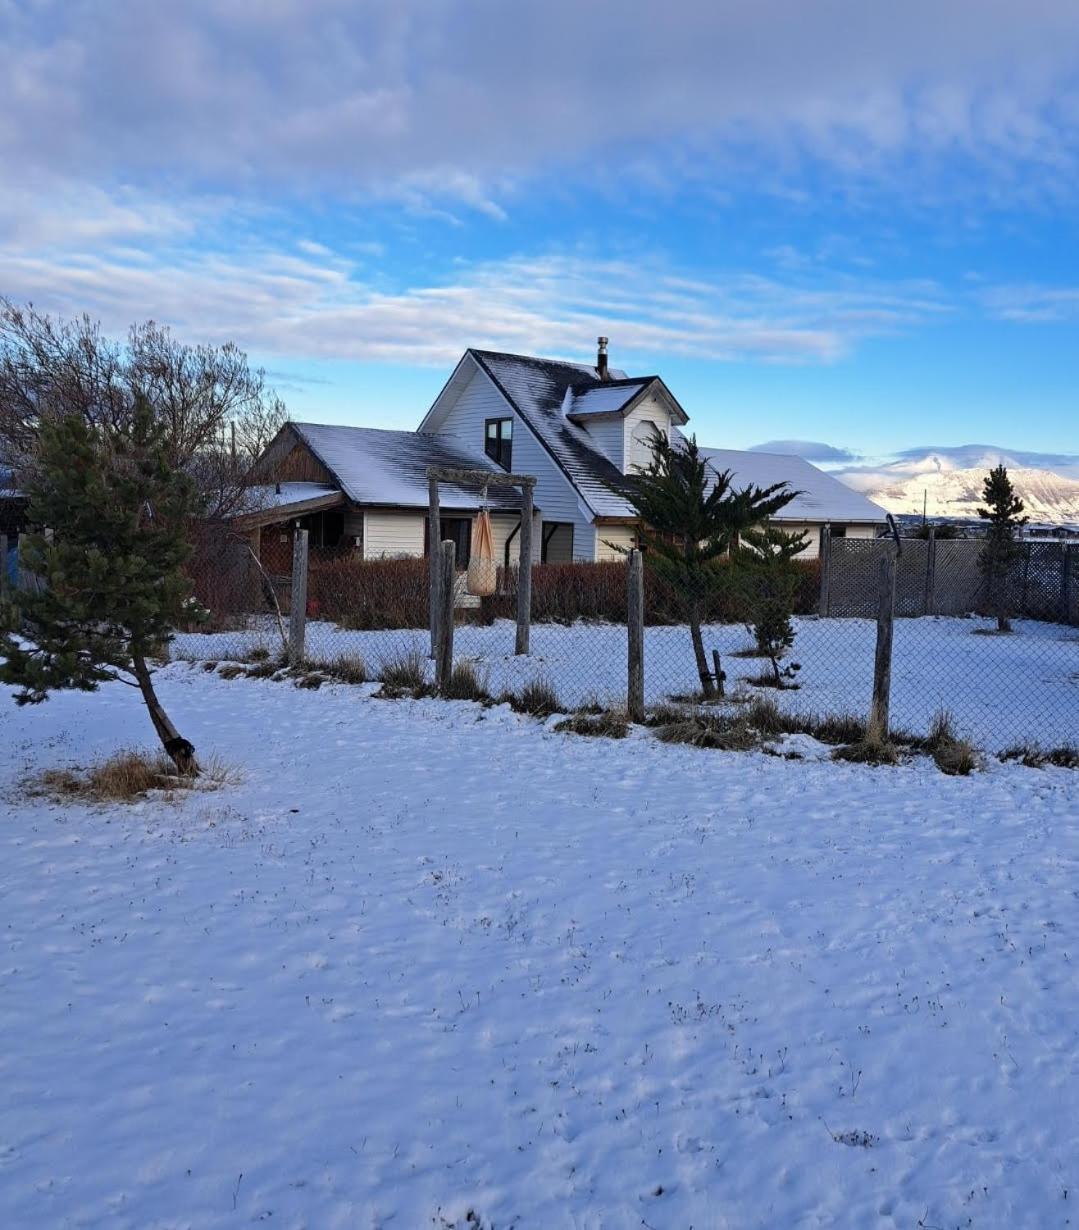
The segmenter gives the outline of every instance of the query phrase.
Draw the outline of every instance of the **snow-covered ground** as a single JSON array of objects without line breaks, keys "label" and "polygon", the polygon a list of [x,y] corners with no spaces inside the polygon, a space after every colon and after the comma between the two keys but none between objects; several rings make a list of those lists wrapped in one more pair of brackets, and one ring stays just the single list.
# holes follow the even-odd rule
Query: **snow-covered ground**
[{"label": "snow-covered ground", "polygon": [[998,764],[970,779],[945,778],[927,761],[893,770],[669,747],[642,736],[615,743],[557,735],[500,707],[370,700],[369,689],[232,680],[176,663],[161,674],[161,693],[182,731],[244,773],[221,791],[104,809],[25,799],[16,783],[31,770],[102,757],[119,745],[148,744],[149,724],[133,690],[117,685],[18,711],[0,695],[0,1227],[225,1228],[584,1228],[1069,1226],[1079,1194],[1079,774]]},{"label": "snow-covered ground", "polygon": [[[1079,629],[1036,621],[1016,621],[1014,636],[974,635],[991,627],[987,621],[957,618],[898,619],[894,635],[892,714],[895,724],[923,734],[940,708],[951,710],[961,732],[983,746],[997,751],[1025,739],[1057,744],[1079,741]],[[624,702],[626,683],[626,627],[598,624],[534,625],[530,657],[513,657],[514,627],[508,620],[488,627],[462,626],[456,630],[455,654],[479,660],[488,673],[492,692],[515,688],[538,676],[552,680],[563,703],[571,707],[590,700]],[[799,688],[778,695],[783,706],[803,712],[867,714],[872,688],[876,625],[871,619],[799,619],[792,659],[800,664]],[[375,673],[384,661],[413,650],[425,655],[430,643],[425,631],[348,632],[326,622],[311,622],[306,633],[309,653],[325,659],[358,654]],[[689,634],[683,626],[646,629],[645,664],[646,693],[650,701],[694,689],[696,676]],[[282,645],[276,622],[267,621],[251,632],[179,635],[172,651],[179,658],[237,657],[260,647],[279,653]],[[762,660],[729,658],[728,653],[751,643],[742,625],[715,625],[705,630],[706,646],[720,649],[732,688],[744,677],[762,673]]]}]

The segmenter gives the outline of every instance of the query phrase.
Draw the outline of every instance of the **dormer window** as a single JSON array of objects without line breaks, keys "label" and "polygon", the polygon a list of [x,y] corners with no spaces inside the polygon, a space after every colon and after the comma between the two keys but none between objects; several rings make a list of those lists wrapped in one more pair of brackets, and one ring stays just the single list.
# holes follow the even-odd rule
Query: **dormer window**
[{"label": "dormer window", "polygon": [[512,470],[512,418],[501,419],[487,419],[485,425],[485,454],[508,472]]}]

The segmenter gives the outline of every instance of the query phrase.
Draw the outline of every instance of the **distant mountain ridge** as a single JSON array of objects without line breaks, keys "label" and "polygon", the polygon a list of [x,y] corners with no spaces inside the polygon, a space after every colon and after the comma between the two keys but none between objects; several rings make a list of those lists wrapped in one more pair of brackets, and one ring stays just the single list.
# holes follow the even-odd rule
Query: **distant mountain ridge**
[{"label": "distant mountain ridge", "polygon": [[[945,456],[931,453],[917,460],[908,459],[870,471],[849,470],[837,476],[890,513],[921,515],[924,506],[929,517],[977,518],[977,508],[982,505],[983,482],[988,469],[997,462],[997,458],[987,458],[976,467],[962,468]],[[1079,482],[1046,469],[1008,465],[1008,472],[1014,487],[1023,500],[1029,520],[1056,524],[1079,523]]]}]

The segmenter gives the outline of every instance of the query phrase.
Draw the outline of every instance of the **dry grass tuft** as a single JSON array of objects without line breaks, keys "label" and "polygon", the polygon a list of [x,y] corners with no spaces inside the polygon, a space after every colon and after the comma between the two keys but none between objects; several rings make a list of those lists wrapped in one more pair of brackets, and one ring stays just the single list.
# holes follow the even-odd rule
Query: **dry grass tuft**
[{"label": "dry grass tuft", "polygon": [[579,712],[556,724],[554,728],[557,733],[572,733],[588,737],[625,738],[629,730],[629,724],[624,714],[608,711],[599,713],[587,712]]},{"label": "dry grass tuft", "polygon": [[696,714],[657,729],[656,736],[661,742],[686,744],[694,747],[733,751],[745,751],[761,747],[763,740],[762,735],[748,723],[743,715],[733,715],[709,714]]},{"label": "dry grass tuft", "polygon": [[148,753],[136,750],[127,750],[116,753],[105,761],[87,770],[65,769],[47,770],[28,783],[29,794],[63,800],[74,800],[98,803],[138,801],[154,791],[173,792],[179,790],[214,788],[229,782],[232,778],[226,767],[214,759],[207,763],[198,777],[190,777],[179,774],[171,760],[162,753]]},{"label": "dry grass tuft", "polygon": [[854,763],[881,766],[894,766],[900,763],[899,751],[894,743],[870,732],[863,732],[862,737],[856,742],[838,747],[832,753],[833,759]]},{"label": "dry grass tuft", "polygon": [[519,692],[505,692],[499,698],[500,703],[507,703],[517,712],[537,717],[545,718],[557,713],[565,711],[560,702],[553,685],[548,679],[536,678],[527,683]]},{"label": "dry grass tuft", "polygon": [[1079,769],[1079,744],[1064,744],[1054,748],[1045,748],[1036,743],[1023,743],[1012,746],[1000,754],[1001,761],[1017,761],[1028,767],[1041,768],[1048,766],[1070,769]]},{"label": "dry grass tuft", "polygon": [[385,692],[391,692],[421,694],[427,690],[426,664],[418,651],[411,651],[386,660],[381,664],[380,675]]},{"label": "dry grass tuft", "polygon": [[219,676],[225,679],[233,679],[246,674],[246,667],[238,663],[225,663],[219,667],[218,672]]},{"label": "dry grass tuft", "polygon": [[455,663],[447,686],[442,693],[445,698],[481,702],[491,699],[488,687],[488,675],[479,671],[474,662],[463,658]]}]

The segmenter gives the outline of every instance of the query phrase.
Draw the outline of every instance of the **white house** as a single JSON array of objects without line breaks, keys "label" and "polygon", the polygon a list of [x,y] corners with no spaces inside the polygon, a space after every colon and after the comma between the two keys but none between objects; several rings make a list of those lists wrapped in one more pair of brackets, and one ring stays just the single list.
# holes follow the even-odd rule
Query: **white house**
[{"label": "white house", "polygon": [[[618,489],[635,469],[648,463],[654,431],[674,440],[689,418],[659,375],[631,377],[607,366],[606,339],[601,339],[595,366],[473,349],[466,351],[414,433],[300,423],[287,425],[260,459],[259,470],[273,484],[259,510],[247,518],[252,529],[303,518],[317,544],[332,546],[346,541],[365,557],[423,555],[427,510],[426,465],[505,469],[536,476],[536,521],[532,538],[536,562],[593,561],[614,558],[635,540],[635,511]],[[873,538],[885,519],[881,508],[799,457],[732,450],[703,449],[716,471],[732,470],[736,486],[787,481],[799,494],[774,522],[811,535],[807,555],[817,555],[821,527],[829,524],[833,534]],[[478,491],[450,490],[442,493],[443,535],[456,539],[462,564],[467,559],[469,527],[481,499]],[[490,488],[496,553],[508,562],[516,559],[519,519],[517,496],[513,489]]]}]

